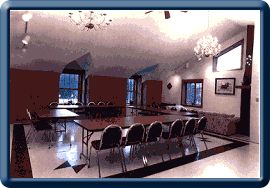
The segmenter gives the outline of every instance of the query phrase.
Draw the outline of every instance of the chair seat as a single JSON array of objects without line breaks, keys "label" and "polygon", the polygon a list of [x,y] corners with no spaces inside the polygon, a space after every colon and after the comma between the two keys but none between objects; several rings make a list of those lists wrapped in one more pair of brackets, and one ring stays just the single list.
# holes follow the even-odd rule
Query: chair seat
[{"label": "chair seat", "polygon": [[46,121],[39,121],[34,123],[35,128],[37,131],[46,130],[51,130],[52,128],[52,126]]},{"label": "chair seat", "polygon": [[122,137],[122,141],[121,146],[127,146],[131,145],[140,144],[140,142],[136,141],[137,142],[130,143],[126,145],[126,137]]},{"label": "chair seat", "polygon": [[[100,146],[101,140],[93,140],[91,143],[91,144],[95,150],[99,150]],[[107,146],[107,147],[102,148],[102,150],[109,149],[113,148],[111,146]]]},{"label": "chair seat", "polygon": [[95,150],[98,150],[99,149],[101,140],[95,140],[91,142],[91,144]]}]

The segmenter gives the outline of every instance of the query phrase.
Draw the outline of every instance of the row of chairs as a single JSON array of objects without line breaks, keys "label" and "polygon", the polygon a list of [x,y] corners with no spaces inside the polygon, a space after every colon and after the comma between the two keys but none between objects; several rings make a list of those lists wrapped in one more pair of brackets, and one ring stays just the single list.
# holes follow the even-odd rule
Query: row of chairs
[{"label": "row of chairs", "polygon": [[[173,122],[170,127],[168,132],[163,131],[162,123],[157,121],[153,122],[146,130],[145,126],[139,123],[134,124],[129,128],[127,132],[126,137],[122,137],[122,130],[120,126],[116,125],[110,125],[103,130],[100,140],[95,140],[91,142],[89,162],[88,167],[90,167],[90,160],[92,147],[96,150],[98,167],[99,169],[99,177],[101,177],[99,155],[100,150],[112,149],[117,148],[121,156],[121,164],[123,172],[127,171],[124,157],[123,148],[126,146],[131,146],[130,159],[133,154],[134,146],[140,145],[138,146],[146,145],[147,143],[160,142],[162,138],[166,140],[168,148],[169,150],[169,144],[173,139],[177,139],[179,146],[182,145],[182,139],[185,135],[190,140],[190,144],[196,145],[194,138],[195,134],[199,133],[203,136],[203,131],[206,125],[206,118],[202,116],[197,125],[195,119],[190,119],[184,124],[182,120],[178,119]],[[161,154],[162,159],[163,161],[163,154]]]},{"label": "row of chairs", "polygon": [[[91,106],[98,105],[98,106],[113,105],[113,103],[111,102],[106,102],[106,103],[101,101],[96,104],[95,102],[90,102],[86,105]],[[55,107],[60,104],[57,102],[52,102],[48,105],[51,107]],[[78,102],[76,103],[74,104],[76,105],[80,105],[81,106],[84,104],[82,102]]]}]

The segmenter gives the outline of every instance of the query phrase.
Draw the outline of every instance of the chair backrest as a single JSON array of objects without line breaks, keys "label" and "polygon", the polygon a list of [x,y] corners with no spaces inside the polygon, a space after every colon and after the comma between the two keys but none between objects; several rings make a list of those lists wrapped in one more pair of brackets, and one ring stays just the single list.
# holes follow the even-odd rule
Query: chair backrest
[{"label": "chair backrest", "polygon": [[175,138],[180,137],[182,136],[183,128],[184,127],[183,124],[182,120],[178,119],[176,120],[172,123],[169,135],[169,138]]},{"label": "chair backrest", "polygon": [[197,132],[198,131],[203,131],[204,130],[206,126],[207,120],[205,116],[203,116],[203,118],[202,116],[198,122]]},{"label": "chair backrest", "polygon": [[109,126],[105,128],[101,136],[101,141],[99,150],[100,150],[108,148],[112,148],[120,146],[122,137],[122,130],[120,126],[116,125],[109,125]]},{"label": "chair backrest", "polygon": [[80,102],[76,102],[78,103],[75,103],[75,105],[79,105],[82,106],[84,104]]},{"label": "chair backrest", "polygon": [[48,105],[51,107],[55,107],[59,104],[56,102],[52,102]]},{"label": "chair backrest", "polygon": [[131,126],[128,130],[127,132],[125,145],[139,144],[139,143],[143,142],[144,137],[145,129],[143,125],[139,123],[136,123],[132,125]]},{"label": "chair backrest", "polygon": [[156,121],[152,123],[149,128],[147,132],[146,138],[146,142],[151,142],[158,141],[160,139],[162,132],[162,124],[160,122]]},{"label": "chair backrest", "polygon": [[112,102],[108,102],[105,104],[109,105],[113,105],[113,103]]},{"label": "chair backrest", "polygon": [[27,114],[30,121],[32,121],[32,116],[29,110],[27,108],[26,110]]},{"label": "chair backrest", "polygon": [[95,102],[90,102],[89,101],[88,106],[95,105],[96,105]]},{"label": "chair backrest", "polygon": [[183,135],[185,136],[189,135],[194,134],[196,122],[195,119],[192,118],[186,122]]},{"label": "chair backrest", "polygon": [[97,106],[98,105],[100,105],[101,106],[106,104],[103,102],[98,102]]}]

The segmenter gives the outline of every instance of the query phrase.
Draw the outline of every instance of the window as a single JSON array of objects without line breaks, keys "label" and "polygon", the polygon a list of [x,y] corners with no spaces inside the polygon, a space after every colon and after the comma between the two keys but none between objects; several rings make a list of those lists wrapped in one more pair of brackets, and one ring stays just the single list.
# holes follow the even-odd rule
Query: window
[{"label": "window", "polygon": [[203,95],[203,80],[201,79],[195,79],[197,80],[192,79],[194,80],[182,80],[182,93],[181,104],[187,106],[202,107]]},{"label": "window", "polygon": [[217,56],[213,58],[213,71],[220,71],[233,70],[237,70],[242,69],[243,48],[244,41],[245,40],[242,40],[236,43],[224,50]]},{"label": "window", "polygon": [[60,75],[59,90],[59,103],[75,103],[79,101],[80,89],[79,85],[80,75],[78,74],[66,74],[66,73]]},{"label": "window", "polygon": [[133,79],[128,79],[127,86],[127,94],[126,103],[128,104],[132,104],[134,101],[134,94],[135,84],[135,80]]}]

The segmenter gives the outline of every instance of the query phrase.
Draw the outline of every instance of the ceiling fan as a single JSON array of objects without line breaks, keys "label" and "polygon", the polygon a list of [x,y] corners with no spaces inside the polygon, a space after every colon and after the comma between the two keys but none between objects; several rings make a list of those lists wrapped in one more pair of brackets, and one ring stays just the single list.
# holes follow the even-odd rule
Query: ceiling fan
[{"label": "ceiling fan", "polygon": [[[170,17],[170,12],[168,11],[164,11],[164,13],[165,19],[169,19]],[[145,14],[148,14],[153,12],[153,10],[149,10],[151,11],[146,11]],[[189,12],[186,10],[181,10],[180,12],[185,13]]]}]

